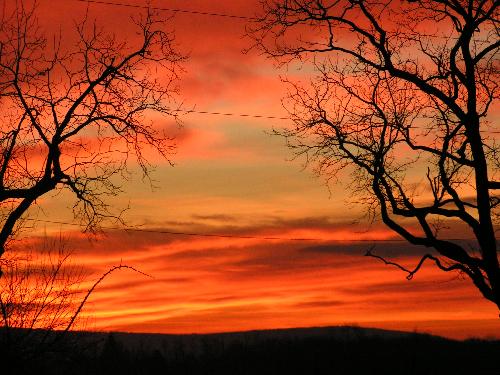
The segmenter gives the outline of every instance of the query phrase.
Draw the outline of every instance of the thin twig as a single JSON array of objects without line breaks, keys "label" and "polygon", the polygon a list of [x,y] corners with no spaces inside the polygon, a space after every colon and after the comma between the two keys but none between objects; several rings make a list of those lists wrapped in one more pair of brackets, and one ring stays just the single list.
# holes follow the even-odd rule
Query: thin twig
[{"label": "thin twig", "polygon": [[136,272],[148,277],[152,278],[154,277],[141,271],[131,266],[121,264],[111,268],[100,277],[92,286],[87,292],[85,296],[81,302],[78,308],[72,317],[69,323],[63,332],[67,332],[71,328],[84,306],[90,296],[98,285],[108,276],[112,273],[117,270],[124,269],[129,269]]},{"label": "thin twig", "polygon": [[433,261],[440,269],[447,272],[455,270],[464,271],[463,265],[459,264],[453,264],[450,266],[444,266],[439,259],[434,256],[430,254],[425,254],[420,260],[414,269],[410,270],[399,264],[388,260],[380,256],[373,253],[375,246],[371,246],[364,255],[367,256],[372,257],[382,261],[387,265],[391,265],[396,267],[405,272],[409,274],[405,277],[410,281],[413,277],[420,269],[426,260],[429,259]]}]

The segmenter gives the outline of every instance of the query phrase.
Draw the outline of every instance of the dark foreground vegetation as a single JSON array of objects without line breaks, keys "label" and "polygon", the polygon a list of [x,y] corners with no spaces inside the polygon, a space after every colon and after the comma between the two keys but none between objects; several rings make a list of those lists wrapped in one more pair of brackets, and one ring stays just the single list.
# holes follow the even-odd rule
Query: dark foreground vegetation
[{"label": "dark foreground vegetation", "polygon": [[469,340],[465,341],[456,341],[428,335],[349,327],[261,331],[206,335],[160,335],[113,333],[71,333],[62,337],[42,332],[10,332],[0,331],[1,345],[0,350],[2,374],[121,374],[191,374],[195,375],[248,374],[423,374],[499,374],[500,341]]}]

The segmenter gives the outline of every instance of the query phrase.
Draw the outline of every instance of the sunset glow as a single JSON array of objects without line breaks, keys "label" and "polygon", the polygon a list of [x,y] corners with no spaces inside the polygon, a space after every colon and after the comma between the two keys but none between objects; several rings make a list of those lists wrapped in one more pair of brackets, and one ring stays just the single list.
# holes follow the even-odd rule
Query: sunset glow
[{"label": "sunset glow", "polygon": [[[177,123],[172,117],[156,115],[148,119],[155,128],[172,136],[177,149],[170,157],[174,165],[147,149],[146,155],[156,165],[151,182],[143,178],[139,167],[131,160],[131,174],[123,184],[124,193],[109,201],[118,212],[124,209],[123,218],[130,231],[115,221],[104,222],[102,233],[82,234],[72,215],[73,198],[67,193],[49,193],[30,211],[29,220],[10,250],[36,249],[48,238],[61,238],[72,254],[71,263],[80,265],[88,277],[82,288],[89,288],[108,268],[121,264],[132,266],[144,274],[125,269],[113,273],[98,286],[84,309],[85,328],[93,330],[164,333],[208,333],[275,328],[341,325],[353,325],[432,333],[454,338],[483,337],[500,337],[500,322],[496,307],[482,297],[469,280],[453,272],[444,273],[429,262],[409,281],[404,272],[363,254],[374,245],[374,251],[411,269],[419,262],[424,250],[408,244],[378,221],[372,222],[364,205],[351,193],[347,175],[328,181],[305,166],[305,158],[295,158],[282,137],[270,135],[273,129],[290,125],[281,102],[287,88],[280,77],[307,81],[309,66],[279,66],[250,47],[251,41],[245,35],[246,19],[213,15],[217,13],[253,17],[258,10],[258,1],[152,1],[150,6],[213,13],[209,15],[166,11],[159,11],[168,20],[167,27],[174,32],[178,49],[189,56],[177,83],[180,90],[174,100],[183,105]],[[86,13],[107,30],[118,30],[117,39],[125,37],[133,45],[134,31],[118,26],[129,24],[130,17],[140,14],[141,8],[68,0],[39,0],[40,25],[49,32],[72,30],[71,22],[80,20]],[[470,232],[451,221],[446,229],[451,237],[469,245]],[[142,5],[145,1],[123,0],[123,4]],[[427,199],[429,192],[423,191],[418,199]],[[34,155],[32,163],[44,163]]]}]

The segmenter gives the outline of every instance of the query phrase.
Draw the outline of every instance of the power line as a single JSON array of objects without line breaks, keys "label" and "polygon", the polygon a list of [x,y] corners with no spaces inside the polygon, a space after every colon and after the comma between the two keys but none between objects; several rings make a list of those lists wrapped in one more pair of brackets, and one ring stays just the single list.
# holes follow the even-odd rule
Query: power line
[{"label": "power line", "polygon": [[[172,235],[193,236],[208,237],[225,238],[248,239],[274,240],[295,241],[323,241],[319,238],[292,238],[280,237],[258,236],[243,235],[221,234],[190,232],[150,229],[144,228],[130,227],[102,227],[103,230],[116,230],[138,232],[155,233]],[[82,226],[76,223],[52,220],[34,219],[28,218],[29,221],[73,226],[81,227]]]},{"label": "power line", "polygon": [[[293,238],[269,236],[260,236],[242,235],[205,233],[193,232],[189,232],[166,230],[151,229],[132,227],[103,227],[102,230],[117,230],[139,232],[153,233],[173,235],[208,237],[223,238],[246,239],[274,240],[289,241],[324,241],[324,239],[318,238]],[[76,223],[52,220],[34,219],[25,219],[27,220],[46,223],[55,224],[74,226],[80,227],[80,225]]]},{"label": "power line", "polygon": [[[334,242],[352,242],[374,243],[408,242],[403,238],[386,239],[329,239],[309,237],[309,238],[268,236],[238,235],[218,233],[211,233],[189,232],[166,230],[131,227],[102,227],[101,230],[107,230],[139,232],[175,235],[201,237],[222,238],[245,239],[292,241],[301,241]],[[34,219],[29,218],[24,220],[54,224],[65,225],[81,227],[82,226],[76,223],[52,220]],[[449,238],[448,241],[468,241],[474,239],[460,238]]]},{"label": "power line", "polygon": [[288,117],[280,117],[275,115],[259,114],[232,113],[220,112],[215,112],[199,110],[184,110],[178,109],[176,110],[171,111],[174,112],[181,112],[185,114],[195,113],[196,114],[206,114],[211,115],[228,116],[245,117],[254,118],[269,119],[286,120],[290,120],[290,118]]},{"label": "power line", "polygon": [[[197,15],[210,16],[230,18],[239,19],[259,21],[259,18],[250,16],[215,12],[202,11],[177,8],[153,7],[153,6],[134,4],[130,4],[113,1],[91,0],[73,0],[75,1],[85,3],[90,3],[102,5],[118,6],[131,8],[146,9],[165,11],[168,11],[176,13],[194,14]],[[450,40],[459,39],[459,37],[452,37],[428,34],[419,34],[419,35],[430,38],[435,38],[439,39]],[[484,40],[478,40],[478,42],[487,42]]]},{"label": "power line", "polygon": [[[176,109],[170,111],[175,112],[180,112],[184,114],[188,114],[192,113],[197,114],[204,114],[220,116],[228,116],[254,118],[266,119],[283,120],[294,120],[290,117],[282,117],[274,115],[260,114],[250,114],[238,113],[230,112],[232,113],[220,112],[215,112],[200,110],[186,110]],[[500,131],[488,130],[484,130],[483,133],[486,134],[500,134]],[[428,128],[420,126],[411,126],[411,129],[417,129],[432,130]]]},{"label": "power line", "polygon": [[[179,13],[194,14],[198,15],[222,17],[231,18],[253,20],[257,20],[256,17],[214,12],[208,12],[175,8],[153,7],[147,5],[129,4],[118,2],[95,0],[73,0],[78,2],[105,5],[144,9],[149,9],[174,12]],[[186,111],[180,110],[174,110],[177,112],[203,114],[225,116],[230,116],[254,118],[282,120],[288,120],[291,118],[271,115],[232,113],[203,111],[191,110]],[[500,134],[500,131],[488,131],[487,134]],[[422,127],[412,127],[418,129]]]},{"label": "power line", "polygon": [[195,15],[212,16],[230,18],[252,20],[256,20],[256,18],[254,17],[239,15],[222,13],[214,12],[209,12],[176,8],[152,7],[153,6],[134,4],[128,4],[117,2],[104,1],[96,0],[73,0],[75,1],[85,3],[89,3],[102,5],[119,6],[132,8],[149,9],[153,10],[170,11],[176,13],[197,14]]}]

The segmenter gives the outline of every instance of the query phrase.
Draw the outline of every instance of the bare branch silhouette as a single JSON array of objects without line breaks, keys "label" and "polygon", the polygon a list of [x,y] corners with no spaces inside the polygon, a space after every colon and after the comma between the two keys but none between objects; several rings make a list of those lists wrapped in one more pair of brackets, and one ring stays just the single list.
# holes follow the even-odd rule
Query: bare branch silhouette
[{"label": "bare branch silhouette", "polygon": [[82,310],[88,299],[101,282],[112,273],[115,271],[123,269],[128,269],[148,277],[152,278],[152,276],[145,273],[131,266],[120,264],[112,267],[101,276],[92,286],[87,292],[81,301],[73,315],[69,321],[64,331],[66,332],[70,330],[73,326],[75,321],[78,317]]},{"label": "bare branch silhouette", "polygon": [[23,357],[43,356],[47,353],[57,350],[70,337],[66,334],[76,327],[82,328],[86,324],[81,315],[84,307],[98,286],[110,275],[118,270],[127,269],[148,277],[153,277],[129,265],[121,264],[111,267],[94,282],[86,292],[82,287],[86,278],[83,268],[70,262],[71,254],[66,248],[65,241],[60,238],[54,241],[44,240],[41,247],[23,253],[11,254],[0,259],[4,272],[0,280],[0,346],[11,352],[20,352],[16,355]]},{"label": "bare branch silhouette", "polygon": [[26,8],[23,2],[8,2],[0,11],[0,107],[2,111],[0,122],[0,256],[4,253],[6,245],[30,207],[37,204],[38,199],[50,191],[68,190],[76,197],[72,212],[87,231],[97,229],[102,220],[121,216],[106,201],[121,192],[121,182],[130,176],[130,164],[138,165],[147,179],[152,166],[147,153],[152,151],[169,160],[174,147],[173,139],[149,117],[150,113],[162,114],[175,121],[178,113],[175,103],[176,81],[184,57],[176,51],[173,33],[165,31],[168,23],[149,11],[131,20],[138,33],[129,41],[122,40],[117,36],[107,32],[86,16],[74,29],[52,39],[45,35],[37,20],[35,8]]},{"label": "bare branch silhouette", "polygon": [[458,264],[454,264],[450,266],[446,266],[442,264],[440,260],[434,256],[430,254],[425,254],[420,260],[413,270],[408,269],[398,263],[388,260],[381,256],[377,255],[373,253],[374,246],[365,252],[365,256],[373,257],[382,261],[387,265],[392,265],[409,274],[405,277],[410,281],[413,277],[420,269],[426,260],[429,259],[435,262],[436,266],[443,271],[449,272],[455,270],[466,272],[466,269],[462,265]]},{"label": "bare branch silhouette", "polygon": [[[400,268],[412,278],[428,259],[443,271],[457,270],[466,274],[484,297],[500,308],[500,272],[495,227],[499,222],[499,151],[494,122],[498,113],[500,5],[497,1],[444,1],[428,0],[398,1],[342,0],[289,0],[271,1],[263,0],[261,14],[249,31],[256,47],[282,64],[291,62],[310,63],[315,72],[309,84],[287,81],[291,90],[284,102],[294,126],[277,130],[297,156],[304,156],[319,174],[349,182],[353,195],[368,205],[368,212],[410,243],[427,249],[414,271],[405,268],[368,251],[368,255]],[[463,229],[463,238],[472,238],[472,249],[467,248],[459,241],[449,239],[443,229],[449,224]]]}]

